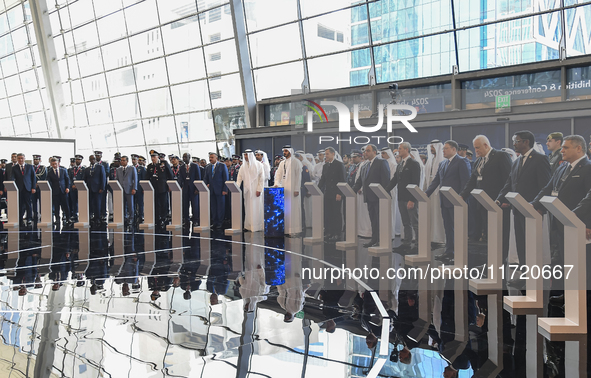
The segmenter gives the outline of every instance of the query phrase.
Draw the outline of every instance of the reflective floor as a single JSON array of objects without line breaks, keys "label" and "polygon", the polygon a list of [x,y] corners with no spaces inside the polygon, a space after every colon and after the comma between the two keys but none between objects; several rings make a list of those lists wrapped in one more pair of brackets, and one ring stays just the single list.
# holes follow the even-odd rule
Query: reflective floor
[{"label": "reflective floor", "polygon": [[[587,338],[551,343],[537,333],[537,315],[511,315],[502,308],[502,292],[481,296],[471,294],[462,280],[387,279],[389,269],[405,269],[404,258],[399,252],[373,257],[362,247],[341,252],[332,242],[309,245],[301,238],[265,239],[261,232],[227,236],[221,231],[197,234],[186,231],[145,230],[131,231],[101,229],[10,231],[0,232],[0,313],[2,317],[0,359],[2,377],[381,377],[522,377],[587,376]],[[486,262],[486,245],[470,245],[470,267]],[[370,276],[337,277],[335,267],[366,270]],[[549,305],[544,315],[563,316],[562,307]]]}]

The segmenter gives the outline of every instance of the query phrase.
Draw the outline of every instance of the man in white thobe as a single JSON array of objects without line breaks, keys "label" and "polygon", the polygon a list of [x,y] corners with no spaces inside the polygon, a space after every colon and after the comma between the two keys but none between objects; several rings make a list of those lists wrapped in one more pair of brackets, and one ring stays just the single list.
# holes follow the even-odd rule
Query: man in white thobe
[{"label": "man in white thobe", "polygon": [[322,169],[323,171],[325,153],[323,149],[317,152],[317,157],[319,161],[319,163],[315,164],[312,174],[311,180],[318,184],[322,175]]},{"label": "man in white thobe", "polygon": [[262,193],[264,186],[264,166],[258,161],[257,161],[252,150],[248,149],[244,151],[244,162],[238,173],[236,184],[239,186],[243,183],[243,194],[245,211],[244,228],[249,231],[254,232],[263,230],[264,226],[264,205]]},{"label": "man in white thobe", "polygon": [[256,150],[255,153],[256,160],[263,164],[264,172],[264,187],[268,187],[269,184],[271,168],[270,165],[266,152],[265,152],[261,150]]},{"label": "man in white thobe", "polygon": [[294,157],[294,150],[289,146],[283,146],[283,154],[286,159],[281,161],[275,174],[275,187],[284,187],[284,210],[285,234],[289,236],[294,236],[302,232],[302,222],[301,213],[302,209],[300,196],[301,184],[302,163]]},{"label": "man in white thobe", "polygon": [[[438,140],[433,140],[427,148],[428,158],[425,168],[425,178],[422,190],[426,191],[435,177],[437,173],[440,163],[444,160],[443,153],[443,144]],[[432,237],[431,242],[440,243],[445,243],[445,235],[440,205],[439,188],[437,188],[430,197],[431,217],[431,230]]]}]

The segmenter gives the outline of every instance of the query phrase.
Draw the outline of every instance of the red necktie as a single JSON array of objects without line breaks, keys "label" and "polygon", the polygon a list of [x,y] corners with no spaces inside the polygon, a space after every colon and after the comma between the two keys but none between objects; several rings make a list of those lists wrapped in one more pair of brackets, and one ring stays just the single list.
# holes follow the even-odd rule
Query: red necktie
[{"label": "red necktie", "polygon": [[21,172],[24,177],[24,165],[21,165]]}]

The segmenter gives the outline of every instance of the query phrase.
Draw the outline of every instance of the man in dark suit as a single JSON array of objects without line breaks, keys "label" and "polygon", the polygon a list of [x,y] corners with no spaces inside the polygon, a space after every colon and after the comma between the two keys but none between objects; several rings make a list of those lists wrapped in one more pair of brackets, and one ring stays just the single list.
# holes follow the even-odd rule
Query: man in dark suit
[{"label": "man in dark suit", "polygon": [[19,153],[17,156],[17,164],[12,166],[12,179],[15,183],[19,191],[19,220],[22,219],[26,209],[27,214],[27,219],[26,217],[27,226],[31,225],[32,215],[32,211],[31,194],[36,193],[36,175],[33,166],[25,163],[25,157],[24,153]]},{"label": "man in dark suit", "polygon": [[147,172],[145,167],[139,164],[140,156],[132,153],[132,164],[135,168],[137,172],[138,187],[136,193],[134,200],[135,212],[138,223],[142,223],[144,218],[144,193],[143,189],[140,184],[140,181],[147,180]]},{"label": "man in dark suit", "polygon": [[108,185],[108,181],[110,173],[110,169],[109,165],[106,161],[102,161],[102,151],[94,151],[96,160],[98,164],[102,165],[105,173],[104,179],[105,181],[105,191],[101,192],[103,197],[100,204],[101,208],[100,209],[100,219],[105,221],[107,210],[107,192],[111,189]]},{"label": "man in dark suit", "polygon": [[[510,174],[503,188],[498,195],[496,202],[503,208],[511,207],[505,197],[508,192],[517,192],[528,202],[533,201],[541,189],[545,187],[549,180],[551,170],[548,157],[535,151],[533,148],[535,141],[534,135],[529,131],[521,131],[515,133],[513,137],[513,143],[515,152],[520,154],[519,158],[513,162]],[[525,265],[525,218],[518,210],[513,210],[514,224],[514,228],[517,252],[520,264]]]},{"label": "man in dark suit", "polygon": [[375,145],[370,144],[365,147],[364,156],[368,162],[363,167],[359,178],[353,187],[353,191],[363,194],[364,202],[367,203],[370,221],[372,229],[372,236],[371,241],[363,245],[366,248],[374,246],[379,243],[379,199],[375,193],[368,186],[374,183],[381,184],[382,187],[386,188],[388,184],[390,175],[389,168],[387,161],[377,158],[377,149]]},{"label": "man in dark suit", "polygon": [[555,132],[548,135],[546,145],[550,153],[548,157],[551,168],[551,174],[553,175],[556,170],[563,160],[561,153],[561,148],[563,141],[563,134],[560,132]]},{"label": "man in dark suit", "polygon": [[[454,140],[449,140],[445,142],[443,149],[443,155],[445,159],[440,164],[436,175],[425,193],[429,197],[439,186],[447,186],[452,188],[456,193],[460,193],[470,178],[470,162],[465,158],[457,155],[458,145]],[[444,255],[437,256],[440,259],[453,259],[454,247],[454,209],[453,204],[444,196],[440,196],[440,204],[446,238],[446,246]]]},{"label": "man in dark suit", "polygon": [[[511,157],[506,153],[492,148],[487,137],[483,135],[479,135],[474,138],[473,143],[478,158],[474,163],[474,167],[470,178],[460,194],[464,200],[468,199],[472,190],[477,189],[482,189],[491,199],[496,200],[500,191],[503,187],[509,175],[511,167]],[[487,239],[487,227],[488,213],[484,207],[478,203],[476,207],[476,234],[475,238]],[[510,209],[503,209],[503,253],[508,252],[510,215]]]},{"label": "man in dark suit", "polygon": [[59,229],[60,221],[60,207],[65,218],[67,223],[70,217],[70,212],[67,195],[70,190],[70,179],[67,170],[63,167],[59,167],[57,159],[53,158],[50,161],[51,167],[48,171],[47,178],[52,189],[52,195],[53,209],[56,228]]},{"label": "man in dark suit", "polygon": [[92,219],[96,222],[100,222],[104,216],[102,209],[103,194],[105,191],[105,186],[106,182],[105,179],[106,173],[103,165],[97,163],[95,155],[90,155],[89,160],[90,164],[86,169],[84,176],[84,179],[88,188],[89,194],[89,209]]},{"label": "man in dark suit", "polygon": [[226,165],[218,162],[218,154],[210,151],[209,156],[210,164],[206,165],[205,172],[204,183],[208,186],[210,193],[211,214],[212,228],[221,228],[225,212],[225,197],[228,193],[228,189],[225,183],[228,179],[229,175]]},{"label": "man in dark suit", "polygon": [[163,158],[161,161],[159,152],[152,150],[150,152],[152,163],[147,166],[147,172],[154,191],[154,198],[156,214],[156,220],[160,225],[164,225],[167,217],[169,208],[168,205],[168,193],[170,190],[166,181],[173,179],[173,174],[170,165]]},{"label": "man in dark suit", "polygon": [[130,224],[132,223],[134,212],[134,198],[137,191],[138,183],[137,171],[134,167],[128,166],[128,156],[121,156],[121,166],[117,168],[117,181],[121,184],[124,194],[125,223]]},{"label": "man in dark suit", "polygon": [[340,191],[337,186],[338,183],[345,181],[345,171],[343,163],[336,159],[336,150],[332,147],[325,148],[325,163],[322,170],[322,175],[318,185],[324,194],[324,211],[325,229],[326,237],[330,239],[336,239],[339,235],[342,229],[342,215],[341,210],[342,204]]},{"label": "man in dark suit", "polygon": [[193,181],[202,180],[201,171],[198,165],[190,161],[192,156],[188,153],[184,153],[182,158],[184,163],[179,173],[180,182],[182,182],[182,192],[183,214],[183,221],[188,224],[189,220],[189,207],[191,207],[191,214],[192,212],[191,220],[198,225],[199,219],[199,208],[198,193]]},{"label": "man in dark suit", "polygon": [[404,245],[410,245],[413,239],[413,229],[416,237],[418,237],[418,208],[417,201],[407,188],[408,184],[420,185],[420,180],[421,170],[420,163],[410,156],[411,146],[409,142],[404,142],[399,145],[398,153],[401,160],[397,167],[395,174],[385,189],[388,193],[398,185],[398,205],[404,230],[404,240],[402,241]]},{"label": "man in dark suit", "polygon": [[[570,210],[574,210],[581,201],[591,189],[591,162],[586,156],[586,143],[583,137],[578,135],[572,135],[564,138],[564,142],[561,149],[563,164],[556,170],[547,184],[538,194],[531,204],[541,213],[546,212],[545,208],[539,201],[544,196],[554,196],[559,198]],[[552,248],[554,262],[560,262],[562,260],[564,248],[564,228],[560,222],[551,216],[551,224],[550,241]]]},{"label": "man in dark suit", "polygon": [[12,153],[11,156],[11,162],[5,165],[5,181],[10,181],[12,177],[12,170],[13,166],[17,165],[17,153]]},{"label": "man in dark suit", "polygon": [[69,169],[68,168],[68,172],[71,184],[71,188],[69,194],[70,215],[70,219],[77,221],[78,217],[78,190],[75,185],[74,181],[84,180],[85,168],[82,164],[83,156],[81,155],[75,155],[75,162],[74,166]]}]

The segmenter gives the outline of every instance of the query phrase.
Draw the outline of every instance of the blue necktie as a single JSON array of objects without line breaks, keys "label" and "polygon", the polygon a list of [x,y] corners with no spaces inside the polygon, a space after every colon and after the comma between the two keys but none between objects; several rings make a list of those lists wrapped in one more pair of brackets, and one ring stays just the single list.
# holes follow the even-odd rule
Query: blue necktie
[{"label": "blue necktie", "polygon": [[446,161],[443,168],[443,176],[444,176],[448,167],[450,163],[449,159],[448,161],[447,159]]},{"label": "blue necktie", "polygon": [[213,164],[212,167],[212,177],[214,175],[215,169],[215,164]]}]

